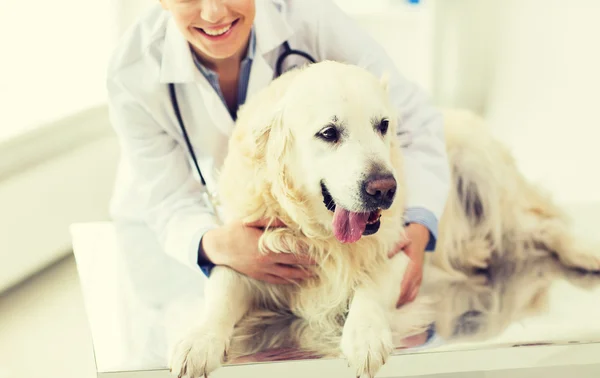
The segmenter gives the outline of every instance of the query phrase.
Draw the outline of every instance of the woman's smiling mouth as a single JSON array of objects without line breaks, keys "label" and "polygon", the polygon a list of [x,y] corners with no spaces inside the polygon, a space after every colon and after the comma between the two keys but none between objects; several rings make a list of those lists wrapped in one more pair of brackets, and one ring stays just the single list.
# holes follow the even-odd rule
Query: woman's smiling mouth
[{"label": "woman's smiling mouth", "polygon": [[209,39],[214,40],[222,39],[229,35],[239,20],[240,19],[236,19],[236,20],[229,24],[222,26],[210,28],[205,28],[193,27],[204,36]]}]

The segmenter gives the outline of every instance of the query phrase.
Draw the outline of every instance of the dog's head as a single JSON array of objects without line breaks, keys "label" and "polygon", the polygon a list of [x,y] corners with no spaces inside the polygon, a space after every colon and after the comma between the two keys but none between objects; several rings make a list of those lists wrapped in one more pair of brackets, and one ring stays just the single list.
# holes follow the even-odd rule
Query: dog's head
[{"label": "dog's head", "polygon": [[258,107],[265,110],[265,101],[276,101],[270,105],[268,116],[260,127],[253,127],[257,154],[266,168],[265,179],[270,181],[272,195],[287,214],[303,228],[315,223],[333,233],[340,242],[349,243],[356,242],[364,235],[376,234],[382,222],[381,214],[390,208],[399,195],[399,155],[395,138],[397,116],[388,98],[387,79],[376,77],[367,71],[355,66],[332,62],[321,62],[281,77],[273,83],[272,94],[276,93],[277,99],[263,97]]}]

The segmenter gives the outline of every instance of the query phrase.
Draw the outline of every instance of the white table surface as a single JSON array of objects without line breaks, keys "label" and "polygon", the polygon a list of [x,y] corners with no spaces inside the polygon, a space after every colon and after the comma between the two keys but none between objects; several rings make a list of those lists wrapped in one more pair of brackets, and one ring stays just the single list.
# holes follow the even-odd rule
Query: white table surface
[{"label": "white table surface", "polygon": [[[446,298],[437,308],[436,331],[424,346],[419,344],[425,337],[414,343],[414,347],[398,350],[380,371],[377,377],[403,377],[444,373],[455,373],[559,366],[600,365],[600,277],[563,269],[554,259],[545,258],[520,264],[507,264],[494,270],[485,281],[472,280],[461,284],[450,285],[426,277],[422,292],[448,290]],[[194,312],[189,309],[201,306],[204,275],[179,264],[163,254],[152,233],[142,225],[99,222],[72,225],[73,246],[94,346],[98,377],[171,377],[166,366],[167,339],[178,334]],[[318,356],[326,349],[317,343],[306,347],[314,352],[308,356],[286,347],[254,354],[214,372],[211,377],[235,377],[250,376],[273,377],[353,377],[343,358]],[[599,205],[584,205],[573,209],[580,233],[594,236],[598,240],[596,215],[600,210]],[[545,296],[547,304],[528,313],[515,310],[515,298],[520,298],[522,293],[537,291]],[[274,324],[259,334],[285,336],[286,328]],[[452,329],[459,331],[452,337]]]}]

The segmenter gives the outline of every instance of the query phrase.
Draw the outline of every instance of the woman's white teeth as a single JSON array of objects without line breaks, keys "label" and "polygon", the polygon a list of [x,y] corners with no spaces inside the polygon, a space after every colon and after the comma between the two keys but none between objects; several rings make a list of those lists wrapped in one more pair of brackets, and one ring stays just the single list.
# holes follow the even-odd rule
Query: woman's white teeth
[{"label": "woman's white teeth", "polygon": [[219,29],[202,29],[205,33],[211,36],[218,36],[223,34],[227,32],[231,28],[232,24],[229,24],[229,25]]}]

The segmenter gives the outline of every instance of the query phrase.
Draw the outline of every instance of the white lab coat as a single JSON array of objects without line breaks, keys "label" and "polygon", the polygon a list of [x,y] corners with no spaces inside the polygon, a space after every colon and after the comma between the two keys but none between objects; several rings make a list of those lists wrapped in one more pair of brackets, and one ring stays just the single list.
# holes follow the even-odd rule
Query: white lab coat
[{"label": "white lab coat", "polygon": [[[113,219],[144,222],[155,231],[166,253],[192,269],[199,270],[197,263],[198,243],[204,232],[218,224],[216,219],[202,199],[203,188],[192,165],[169,98],[167,83],[176,83],[179,103],[186,126],[209,190],[214,191],[217,171],[225,156],[228,142],[234,123],[224,104],[194,64],[189,46],[174,24],[169,13],[157,5],[151,9],[127,32],[110,60],[107,83],[111,123],[119,139],[122,153],[110,209]],[[447,164],[441,117],[419,90],[400,75],[390,58],[376,42],[330,0],[256,0],[256,54],[252,64],[247,97],[251,96],[272,81],[276,59],[282,51],[282,43],[287,40],[293,48],[307,52],[318,61],[327,59],[350,62],[364,67],[379,75],[386,71],[391,73],[390,89],[393,102],[404,116],[399,126],[409,136],[405,150],[408,207],[427,209],[439,219],[444,208],[449,187],[449,168]]]}]

